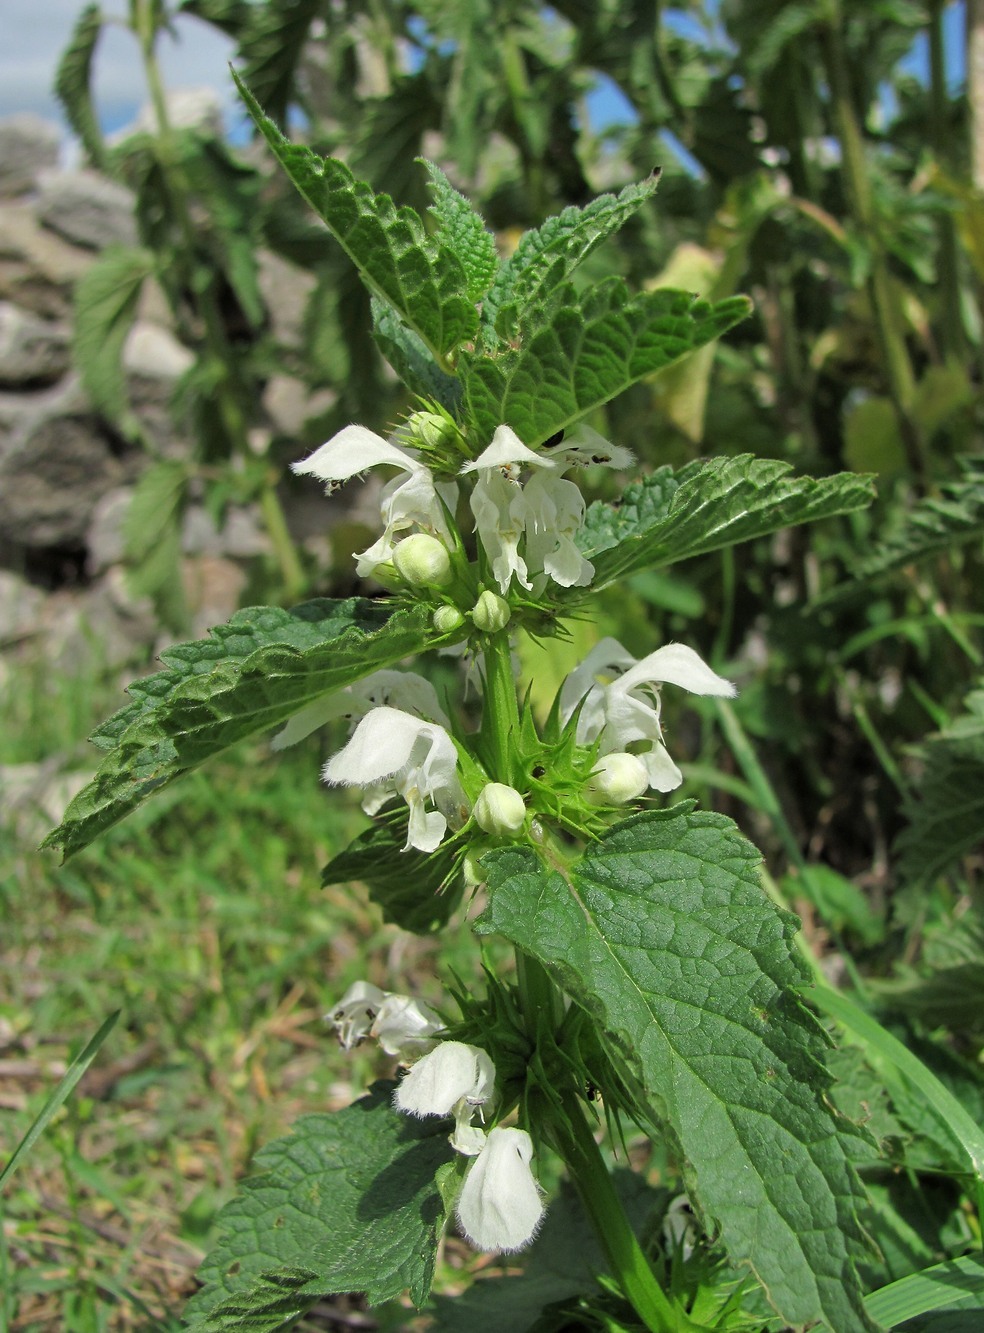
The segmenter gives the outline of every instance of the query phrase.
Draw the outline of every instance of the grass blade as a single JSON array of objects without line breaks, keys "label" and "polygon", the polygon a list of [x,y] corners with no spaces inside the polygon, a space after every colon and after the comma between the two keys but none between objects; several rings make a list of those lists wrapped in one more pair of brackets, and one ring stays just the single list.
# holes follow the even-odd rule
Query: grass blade
[{"label": "grass blade", "polygon": [[984,1309],[984,1259],[977,1256],[965,1256],[960,1258],[946,1261],[899,1279],[868,1295],[864,1302],[868,1314],[877,1322],[890,1329],[912,1318],[957,1304],[963,1309],[969,1309],[968,1300],[973,1300]]},{"label": "grass blade", "polygon": [[95,1058],[120,1016],[120,1010],[116,1010],[105,1020],[96,1033],[72,1063],[0,1173],[0,1188],[12,1173],[23,1157],[45,1130],[78,1083]]}]

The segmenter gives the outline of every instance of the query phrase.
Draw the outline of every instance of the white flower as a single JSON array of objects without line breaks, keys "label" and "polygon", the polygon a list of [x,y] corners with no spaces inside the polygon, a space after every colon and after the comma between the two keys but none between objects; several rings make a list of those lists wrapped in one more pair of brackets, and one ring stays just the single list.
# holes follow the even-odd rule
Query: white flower
[{"label": "white flower", "polygon": [[469,1114],[490,1100],[494,1092],[495,1067],[487,1053],[479,1048],[457,1041],[443,1041],[414,1064],[399,1084],[394,1095],[394,1101],[398,1109],[420,1117],[432,1115],[447,1116],[458,1110],[459,1106],[470,1108]]},{"label": "white flower", "polygon": [[386,998],[386,992],[366,981],[358,981],[352,985],[328,1015],[336,1029],[341,1043],[345,1050],[350,1050],[368,1035]]},{"label": "white flower", "polygon": [[518,1129],[497,1127],[490,1131],[486,1143],[468,1171],[457,1205],[457,1218],[463,1232],[473,1245],[482,1250],[516,1251],[525,1246],[535,1235],[544,1212],[537,1183],[531,1171],[532,1141],[526,1132]]},{"label": "white flower", "polygon": [[271,748],[278,751],[297,743],[319,727],[332,720],[342,717],[353,719],[360,718],[377,706],[393,703],[418,716],[448,726],[448,720],[439,702],[433,684],[415,672],[381,669],[342,689],[329,694],[301,708],[273,738]]},{"label": "white flower", "polygon": [[521,793],[507,784],[492,782],[485,785],[475,801],[473,812],[476,821],[484,831],[497,836],[507,836],[520,830],[526,820],[526,807]]},{"label": "white flower", "polygon": [[585,797],[591,804],[606,805],[621,805],[636,799],[643,794],[649,785],[649,773],[644,762],[635,755],[624,752],[612,752],[599,758],[594,771],[584,790]]},{"label": "white flower", "polygon": [[441,500],[453,511],[456,500],[456,486],[438,487],[429,468],[413,454],[362,426],[353,424],[346,427],[307,458],[291,466],[295,473],[313,476],[327,483],[329,488],[375,466],[388,465],[397,467],[403,475],[387,483],[382,492],[380,506],[384,529],[382,536],[367,550],[357,555],[357,571],[360,577],[369,577],[379,565],[391,560],[398,538],[413,529],[429,533],[449,545],[453,545]]},{"label": "white flower", "polygon": [[402,994],[387,993],[380,1006],[370,1030],[369,1035],[377,1039],[386,1053],[404,1060],[430,1050],[434,1044],[433,1038],[445,1027],[436,1012],[423,1002]]},{"label": "white flower", "polygon": [[[480,473],[470,500],[478,535],[491,563],[492,572],[503,594],[508,592],[513,576],[525,589],[533,589],[535,580],[544,586],[549,578],[562,586],[587,586],[595,569],[577,548],[574,539],[584,519],[585,503],[579,488],[561,475],[574,464],[592,461],[613,467],[627,466],[632,454],[609,444],[588,427],[577,428],[563,445],[537,453],[525,446],[509,425],[499,425],[490,444],[479,457],[463,465],[461,473]],[[523,466],[535,470],[524,486],[520,480]]]},{"label": "white flower", "polygon": [[614,638],[604,638],[568,676],[561,690],[561,714],[566,723],[580,701],[584,701],[577,721],[577,742],[586,745],[600,739],[601,755],[628,751],[630,744],[646,768],[649,786],[662,793],[674,790],[682,781],[682,774],[665,749],[660,721],[660,684],[673,683],[695,694],[733,697],[736,692],[732,683],[716,675],[690,647],[670,643],[637,662]]},{"label": "white flower", "polygon": [[[324,766],[323,775],[325,782],[370,788],[363,805],[372,812],[380,807],[391,794],[400,794],[410,807],[406,848],[412,847],[428,853],[435,850],[447,830],[449,819],[456,819],[465,799],[457,774],[458,753],[453,740],[444,727],[385,705],[374,709],[361,719],[347,745]],[[424,804],[430,800],[438,809],[427,811]]]}]

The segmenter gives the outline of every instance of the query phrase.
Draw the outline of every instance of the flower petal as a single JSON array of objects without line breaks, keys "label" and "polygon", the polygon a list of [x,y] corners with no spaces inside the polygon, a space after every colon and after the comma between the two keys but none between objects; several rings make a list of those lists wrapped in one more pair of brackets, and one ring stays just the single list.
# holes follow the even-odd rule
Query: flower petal
[{"label": "flower petal", "polygon": [[499,468],[513,464],[525,464],[529,466],[545,468],[552,468],[556,465],[550,457],[535,452],[527,447],[508,425],[502,424],[495,430],[490,445],[475,459],[467,462],[459,469],[463,473],[468,473],[478,470]]},{"label": "flower petal", "polygon": [[525,1246],[534,1236],[540,1224],[544,1211],[538,1187],[529,1165],[532,1157],[532,1141],[526,1131],[497,1127],[489,1133],[486,1143],[468,1172],[457,1204],[457,1218],[466,1237],[480,1250],[516,1251]]},{"label": "flower petal", "polygon": [[406,472],[418,471],[423,466],[405,451],[364,426],[351,423],[305,459],[291,465],[294,472],[300,475],[311,475],[325,482],[344,481],[365,470],[381,464],[395,465]]},{"label": "flower petal", "polygon": [[622,676],[616,687],[621,691],[628,691],[644,683],[671,683],[696,694],[724,697],[734,697],[737,691],[733,684],[717,675],[694,650],[685,645],[673,643],[662,647],[639,661]]},{"label": "flower petal", "polygon": [[444,1041],[414,1064],[394,1092],[394,1103],[398,1109],[420,1117],[432,1115],[449,1116],[458,1102],[465,1099],[477,1105],[489,1099],[494,1085],[495,1072],[494,1065],[487,1053],[476,1047],[456,1041]]}]

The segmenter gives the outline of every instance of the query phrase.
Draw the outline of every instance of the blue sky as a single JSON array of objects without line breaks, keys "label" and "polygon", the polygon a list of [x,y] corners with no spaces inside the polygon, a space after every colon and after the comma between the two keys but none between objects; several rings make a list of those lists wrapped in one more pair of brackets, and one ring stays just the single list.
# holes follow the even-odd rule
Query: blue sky
[{"label": "blue sky", "polygon": [[[56,66],[82,5],[80,0],[2,0],[3,19],[0,23],[0,116],[28,110],[62,121],[60,109],[51,91]],[[178,42],[162,42],[161,59],[167,87],[209,86],[217,90],[232,115],[237,104],[228,78],[227,65],[232,49],[231,43],[209,26],[188,18],[177,20]],[[142,73],[136,47],[129,35],[119,30],[108,30],[101,39],[96,68],[97,103],[104,125],[109,131],[129,122],[145,99]],[[951,0],[944,16],[950,80],[957,87],[965,77],[963,0]],[[588,102],[595,126],[626,120],[627,106],[616,88],[603,82]],[[904,64],[920,77],[924,77],[928,62],[926,39],[920,37]],[[668,23],[691,36],[699,36],[688,17],[671,9],[664,12]],[[102,0],[104,12],[123,14],[125,0]]]}]

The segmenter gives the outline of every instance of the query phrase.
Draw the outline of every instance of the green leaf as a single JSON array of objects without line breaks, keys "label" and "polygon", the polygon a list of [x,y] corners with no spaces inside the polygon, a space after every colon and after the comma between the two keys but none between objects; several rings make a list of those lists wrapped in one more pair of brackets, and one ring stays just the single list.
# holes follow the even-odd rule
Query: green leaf
[{"label": "green leaf", "polygon": [[625,284],[617,277],[598,284],[580,297],[567,285],[554,304],[531,311],[518,347],[493,357],[464,352],[459,361],[459,374],[463,381],[467,413],[479,437],[487,441],[499,424],[508,423],[531,449],[639,380],[716,338],[748,314],[748,299],[738,296],[712,305],[683,292],[666,289],[630,298]]},{"label": "green leaf", "polygon": [[847,472],[820,479],[791,476],[790,464],[741,455],[688,464],[676,474],[667,466],[627,489],[618,508],[598,501],[590,506],[577,540],[582,552],[596,564],[592,592],[635,570],[663,566],[774,532],[786,527],[849,512],[869,505],[874,497],[872,479]]},{"label": "green leaf", "polygon": [[654,195],[661,174],[657,171],[643,182],[626,186],[616,195],[601,195],[584,208],[572,206],[549,218],[539,227],[523,234],[514,252],[502,266],[483,305],[482,314],[483,335],[495,331],[507,341],[513,337],[521,323],[523,312],[535,303],[544,303],[569,277],[579,264],[611,234],[621,228],[629,217]]},{"label": "green leaf", "polygon": [[309,37],[311,26],[323,11],[323,0],[268,0],[264,5],[250,7],[238,54],[242,61],[242,77],[253,90],[256,97],[279,124],[284,124],[290,102],[297,98],[296,77],[304,47]]},{"label": "green leaf", "polygon": [[401,319],[389,304],[375,297],[372,300],[373,336],[379,349],[407,388],[420,397],[435,400],[455,416],[460,409],[461,386],[459,381],[442,370],[425,344]]},{"label": "green leaf", "polygon": [[439,167],[425,159],[417,159],[422,162],[429,174],[434,200],[430,210],[438,223],[437,240],[460,259],[466,274],[468,299],[473,302],[479,302],[488,292],[499,267],[494,237],[486,228],[483,220],[467,199],[452,187],[445,174]]},{"label": "green leaf", "polygon": [[966,712],[940,733],[927,739],[917,751],[924,761],[916,799],[907,799],[905,812],[910,824],[895,841],[899,874],[909,882],[928,884],[956,867],[960,860],[980,844],[984,834],[984,682],[965,698]]},{"label": "green leaf", "polygon": [[853,1260],[862,1240],[856,1217],[861,1192],[826,1094],[831,1079],[823,1067],[824,1037],[795,994],[805,972],[792,947],[797,921],[771,904],[759,884],[759,854],[725,817],[685,805],[639,814],[616,826],[564,874],[547,871],[530,850],[505,850],[484,857],[491,903],[475,926],[482,933],[498,932],[543,963],[574,1000],[591,1014],[635,1077],[654,1116],[670,1133],[680,1156],[690,1165],[691,1193],[711,1226],[718,1228],[732,1260],[751,1266],[780,1314],[794,1325],[824,1318],[839,1333],[872,1327],[864,1314]]},{"label": "green leaf", "polygon": [[463,886],[460,875],[454,888],[444,890],[442,886],[454,870],[455,850],[446,843],[427,856],[412,849],[404,851],[406,832],[406,810],[399,810],[395,818],[384,815],[354,840],[347,849],[332,859],[322,872],[322,887],[352,881],[365,883],[372,898],[382,909],[386,920],[406,930],[421,934],[432,933],[446,924],[461,898]]},{"label": "green leaf", "polygon": [[82,142],[94,165],[104,170],[106,165],[106,148],[91,98],[92,63],[104,20],[98,4],[90,3],[84,7],[78,18],[68,45],[62,55],[56,74],[54,90],[62,105],[71,128]]},{"label": "green leaf", "polygon": [[927,497],[916,502],[907,512],[900,530],[860,559],[854,571],[856,579],[866,579],[874,577],[942,551],[948,552],[961,543],[981,540],[984,536],[984,459],[967,457],[958,460],[961,475],[957,480],[941,485],[940,495]]},{"label": "green leaf", "polygon": [[131,436],[138,430],[128,402],[122,358],[123,346],[135,317],[142,284],[154,271],[155,259],[149,250],[108,247],[76,284],[74,303],[73,355],[85,388],[94,406]]},{"label": "green leaf", "polygon": [[429,609],[422,605],[394,612],[385,604],[354,598],[341,601],[317,600],[287,611],[267,606],[237,611],[228,623],[212,630],[209,639],[173,646],[161,655],[168,669],[134,683],[129,691],[134,701],[97,730],[92,739],[109,752],[90,783],[71,802],[61,824],[46,838],[44,846],[59,846],[72,855],[167,784],[233,744],[282,723],[304,705],[373,671],[440,641],[431,627]]},{"label": "green leaf", "polygon": [[367,288],[390,303],[439,358],[476,333],[478,316],[466,293],[467,282],[463,265],[451,251],[428,237],[419,214],[408,208],[397,209],[388,195],[376,195],[366,183],[355,178],[349,168],[336,159],[320,157],[308,147],[291,144],[266,115],[241,79],[232,73],[252,117],[293,183],[316,211],[359,270]]},{"label": "green leaf", "polygon": [[[921,1315],[940,1310],[984,1311],[984,1260],[974,1254],[934,1265],[895,1281],[866,1297],[865,1306],[872,1318],[891,1329]],[[966,1328],[968,1333],[977,1325],[968,1321]],[[934,1325],[926,1323],[927,1332]]]},{"label": "green leaf", "polygon": [[94,1035],[72,1062],[22,1139],[14,1150],[0,1173],[0,1187],[10,1178],[20,1162],[49,1125],[92,1063],[120,1017],[120,1010],[116,1010],[107,1017]]},{"label": "green leaf", "polygon": [[445,1120],[416,1120],[392,1109],[393,1083],[378,1083],[370,1093],[339,1113],[306,1115],[295,1124],[293,1133],[264,1147],[255,1158],[261,1173],[245,1180],[238,1195],[219,1214],[216,1225],[220,1239],[198,1273],[205,1286],[188,1304],[184,1315],[193,1329],[272,1328],[284,1325],[233,1321],[231,1315],[248,1316],[278,1298],[288,1302],[306,1300],[305,1311],[320,1298],[334,1293],[363,1292],[372,1306],[408,1291],[418,1307],[426,1299],[432,1281],[436,1250],[445,1215],[434,1175],[452,1157]]}]

